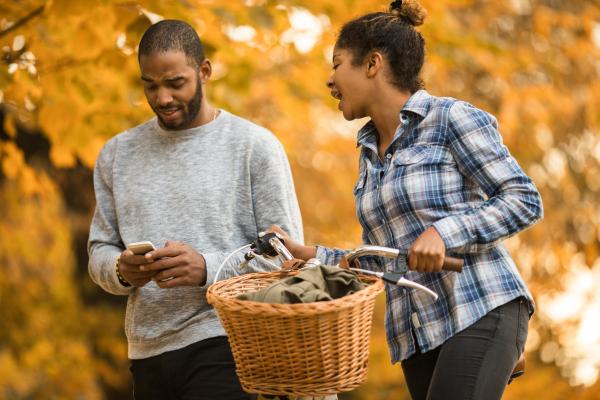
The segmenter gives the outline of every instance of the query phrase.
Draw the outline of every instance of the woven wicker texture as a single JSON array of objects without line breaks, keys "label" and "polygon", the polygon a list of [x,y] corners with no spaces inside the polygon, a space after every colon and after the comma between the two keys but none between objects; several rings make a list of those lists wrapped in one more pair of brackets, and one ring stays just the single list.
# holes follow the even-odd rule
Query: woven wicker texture
[{"label": "woven wicker texture", "polygon": [[240,380],[244,390],[253,393],[304,396],[314,396],[332,394],[352,390],[366,380],[369,350],[369,342],[375,297],[384,290],[382,281],[373,277],[358,275],[368,287],[351,295],[330,301],[298,304],[271,304],[235,299],[240,294],[260,289],[280,278],[279,272],[248,274],[218,282],[209,287],[207,294],[208,302],[214,306],[228,335]]}]

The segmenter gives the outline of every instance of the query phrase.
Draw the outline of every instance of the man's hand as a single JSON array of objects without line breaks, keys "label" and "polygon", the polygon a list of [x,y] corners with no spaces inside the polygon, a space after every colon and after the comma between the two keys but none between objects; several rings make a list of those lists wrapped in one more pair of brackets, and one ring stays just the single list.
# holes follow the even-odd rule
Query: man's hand
[{"label": "man's hand", "polygon": [[119,272],[124,279],[134,287],[141,287],[148,283],[153,278],[157,271],[141,271],[140,266],[148,263],[148,262],[143,255],[136,255],[130,250],[124,250],[120,255],[118,267],[119,268]]},{"label": "man's hand", "polygon": [[420,272],[440,272],[442,269],[445,257],[445,243],[435,228],[432,226],[423,232],[415,241],[409,250],[408,263],[410,269]]},{"label": "man's hand", "polygon": [[147,264],[139,266],[141,270],[155,273],[153,279],[160,288],[169,288],[181,286],[203,286],[206,282],[207,273],[204,257],[193,249],[190,245],[181,242],[167,241],[164,248],[157,249],[149,252],[144,255]]}]

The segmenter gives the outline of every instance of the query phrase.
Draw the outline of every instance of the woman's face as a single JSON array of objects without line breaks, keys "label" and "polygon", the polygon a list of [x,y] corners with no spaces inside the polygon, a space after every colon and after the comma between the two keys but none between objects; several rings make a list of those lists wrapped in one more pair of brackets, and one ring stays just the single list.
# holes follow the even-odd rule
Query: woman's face
[{"label": "woman's face", "polygon": [[352,64],[353,58],[352,52],[346,49],[342,49],[335,47],[333,55],[333,70],[327,84],[331,91],[331,95],[340,101],[338,107],[346,120],[353,120],[358,118],[362,118],[368,115],[367,109],[369,94],[367,85],[368,81],[366,74],[366,64],[355,66]]}]

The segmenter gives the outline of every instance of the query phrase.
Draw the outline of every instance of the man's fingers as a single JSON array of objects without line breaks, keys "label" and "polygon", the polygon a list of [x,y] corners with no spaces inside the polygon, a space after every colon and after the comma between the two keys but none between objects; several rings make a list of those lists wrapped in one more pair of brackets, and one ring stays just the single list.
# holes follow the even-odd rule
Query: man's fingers
[{"label": "man's fingers", "polygon": [[155,280],[157,285],[161,288],[170,288],[178,286],[182,286],[186,285],[186,281],[184,277],[175,277],[171,279],[170,277],[162,280]]},{"label": "man's fingers", "polygon": [[185,275],[185,272],[183,268],[179,267],[174,267],[176,268],[171,268],[165,269],[159,272],[157,272],[153,279],[158,282],[163,281],[169,279],[176,278]]},{"label": "man's fingers", "polygon": [[146,263],[150,262],[151,263],[156,260],[166,257],[175,257],[185,252],[185,247],[180,245],[169,245],[169,246],[162,248],[146,253],[145,258]]},{"label": "man's fingers", "polygon": [[140,265],[140,271],[154,271],[172,268],[181,264],[183,261],[181,257],[177,256],[178,257],[170,257],[162,258],[158,260],[144,265]]},{"label": "man's fingers", "polygon": [[130,275],[134,277],[134,279],[143,279],[148,278],[150,279],[154,277],[157,273],[157,271],[134,271],[130,273],[132,274]]},{"label": "man's fingers", "polygon": [[132,273],[136,273],[140,271],[140,264],[134,264],[126,262],[125,263],[122,259],[119,264],[119,269],[121,273],[128,273],[126,274]]},{"label": "man's fingers", "polygon": [[134,255],[130,250],[126,250],[121,256],[120,261],[127,264],[134,265],[140,264],[144,264],[148,262],[144,256],[145,255]]},{"label": "man's fingers", "polygon": [[153,278],[157,285],[161,288],[171,288],[181,286],[199,286],[198,280],[199,278],[201,283],[202,281],[201,277],[196,276],[186,267],[179,267],[162,271]]}]

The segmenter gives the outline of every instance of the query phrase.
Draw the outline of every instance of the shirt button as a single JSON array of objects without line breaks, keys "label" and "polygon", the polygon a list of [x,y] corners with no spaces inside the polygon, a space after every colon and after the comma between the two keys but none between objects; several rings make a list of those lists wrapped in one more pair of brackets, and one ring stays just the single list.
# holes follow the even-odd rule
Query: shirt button
[{"label": "shirt button", "polygon": [[392,156],[389,152],[386,156],[387,159],[391,159]]}]

